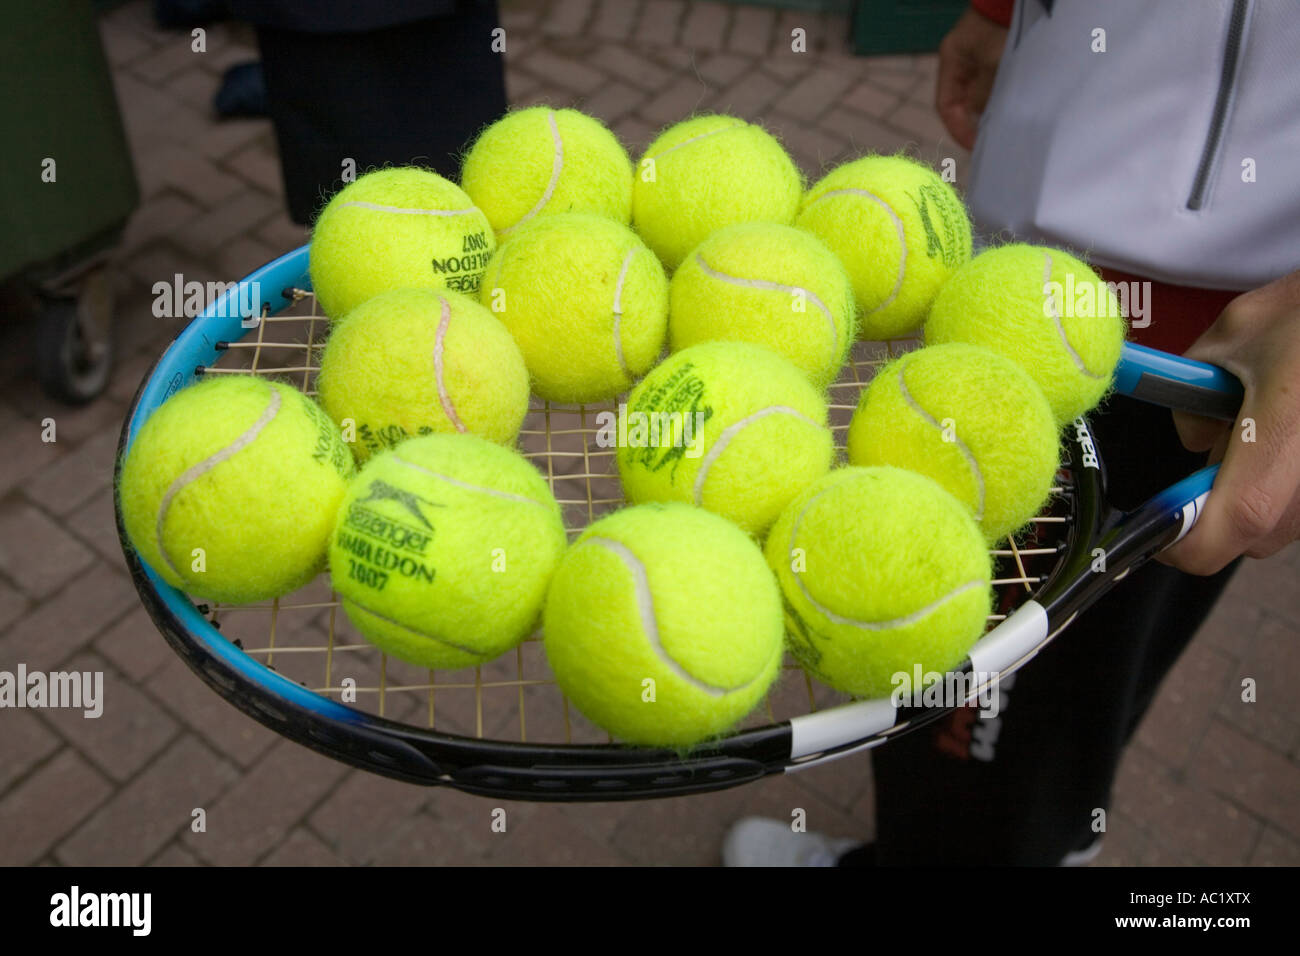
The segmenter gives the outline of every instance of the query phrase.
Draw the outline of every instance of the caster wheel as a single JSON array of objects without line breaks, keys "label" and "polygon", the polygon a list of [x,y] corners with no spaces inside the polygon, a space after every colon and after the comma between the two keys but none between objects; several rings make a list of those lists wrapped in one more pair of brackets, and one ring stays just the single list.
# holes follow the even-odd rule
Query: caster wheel
[{"label": "caster wheel", "polygon": [[39,319],[37,334],[37,376],[43,388],[50,397],[75,406],[88,403],[101,394],[107,385],[113,364],[112,321],[114,298],[111,277],[102,271],[88,276],[81,286],[76,299],[49,299]]}]

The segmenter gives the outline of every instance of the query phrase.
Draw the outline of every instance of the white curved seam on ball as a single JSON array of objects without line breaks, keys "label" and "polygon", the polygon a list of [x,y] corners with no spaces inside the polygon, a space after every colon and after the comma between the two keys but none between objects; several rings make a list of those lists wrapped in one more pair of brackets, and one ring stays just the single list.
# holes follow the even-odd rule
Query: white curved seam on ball
[{"label": "white curved seam on ball", "polygon": [[866,314],[873,314],[891,305],[900,294],[905,276],[908,251],[904,224],[902,220],[888,203],[880,197],[866,190],[854,188],[847,188],[828,191],[815,199],[810,205],[830,197],[840,195],[852,195],[865,197],[879,204],[891,218],[895,226],[899,240],[900,252],[896,281],[893,289],[885,300],[873,308],[868,310]]},{"label": "white curved seam on ball", "polygon": [[625,287],[627,275],[632,261],[638,250],[634,249],[628,252],[623,261],[615,287],[613,307],[614,326],[613,331],[613,340],[618,366],[630,381],[634,377],[627,363],[621,338],[621,326],[623,315],[622,297]]},{"label": "white curved seam on ball", "polygon": [[833,345],[832,356],[826,367],[826,371],[835,371],[836,357],[840,354],[839,339],[839,332],[830,309],[812,290],[768,280],[735,276],[712,267],[705,259],[702,253],[696,252],[696,259],[701,269],[713,279],[745,288],[767,291],[805,294],[820,310],[828,323]]},{"label": "white curved seam on ball", "polygon": [[531,504],[540,507],[545,507],[544,503],[527,496],[488,487],[475,485],[429,469],[403,458],[398,455],[394,455],[394,460],[403,465],[426,475],[463,489],[481,493],[504,499]]},{"label": "white curved seam on ball", "polygon": [[559,130],[555,110],[548,112],[548,118],[554,144],[554,152],[551,176],[543,195],[531,210],[513,224],[499,231],[499,235],[504,236],[515,230],[538,215],[552,200],[564,170],[564,151],[563,140]]},{"label": "white curved seam on ball", "polygon": [[439,299],[441,308],[438,328],[436,333],[433,357],[435,381],[438,397],[444,413],[458,432],[463,433],[468,430],[460,418],[447,388],[445,378],[445,340],[450,322],[450,303],[440,295]]},{"label": "white curved seam on ball", "polygon": [[689,138],[670,147],[658,154],[646,157],[656,161],[668,155],[677,150],[712,136],[749,125],[743,121],[739,121]]},{"label": "white curved seam on ball", "polygon": [[1086,365],[1069,340],[1063,325],[1063,319],[1055,296],[1048,291],[1053,269],[1053,263],[1050,253],[1044,253],[1045,263],[1043,282],[1043,288],[1046,299],[1051,305],[1051,315],[1064,348],[1080,372],[1086,376],[1095,379],[1101,379],[1101,376],[1091,371]]},{"label": "white curved seam on ball", "polygon": [[816,428],[822,428],[820,424],[793,408],[786,406],[767,406],[735,422],[722,431],[704,456],[697,474],[693,490],[693,500],[697,506],[701,504],[704,485],[711,467],[724,452],[732,439],[744,428],[756,421],[773,414],[789,414],[806,422]]},{"label": "white curved seam on ball", "polygon": [[[803,596],[814,609],[832,623],[849,626],[868,631],[885,631],[907,626],[924,618],[949,601],[974,588],[987,588],[988,582],[978,579],[959,585],[930,603],[905,616],[884,621],[864,621],[840,615],[826,607],[814,598],[806,586],[801,573],[791,572]],[[808,501],[792,523],[789,552],[794,553],[800,525],[805,514],[819,498],[833,489],[828,488]]]},{"label": "white curved seam on ball", "polygon": [[382,614],[363,604],[351,598],[344,598],[348,603],[383,622],[399,628],[417,636],[436,642],[471,656],[477,660],[483,659],[484,655],[482,651],[460,645],[441,637],[421,630]]},{"label": "white curved seam on ball", "polygon": [[720,697],[750,686],[758,677],[733,687],[722,687],[710,684],[692,675],[663,648],[645,566],[630,548],[615,539],[595,536],[586,539],[586,543],[596,544],[609,550],[625,565],[632,577],[638,610],[643,632],[653,652],[675,675],[695,688],[712,696]]},{"label": "white curved seam on ball", "polygon": [[340,207],[355,207],[384,212],[399,214],[441,216],[451,216],[470,215],[478,213],[478,209],[474,207],[453,210],[410,208],[390,206],[358,200],[343,202]]},{"label": "white curved seam on ball", "polygon": [[[976,482],[977,490],[977,504],[974,517],[977,522],[983,520],[986,501],[986,485],[978,461],[968,446],[956,434],[954,429],[953,442],[965,460]],[[944,426],[917,402],[907,387],[904,376],[906,363],[903,363],[898,372],[898,381],[900,392],[906,404],[919,416],[942,433]]]},{"label": "white curved seam on ball", "polygon": [[165,546],[163,535],[165,519],[174,498],[190,484],[236,454],[255,440],[264,428],[277,416],[282,403],[280,391],[268,385],[271,392],[270,400],[258,419],[243,433],[231,443],[187,469],[173,481],[165,493],[160,503],[155,533],[159,550],[163,558],[174,573],[184,581],[185,576],[175,565]]}]

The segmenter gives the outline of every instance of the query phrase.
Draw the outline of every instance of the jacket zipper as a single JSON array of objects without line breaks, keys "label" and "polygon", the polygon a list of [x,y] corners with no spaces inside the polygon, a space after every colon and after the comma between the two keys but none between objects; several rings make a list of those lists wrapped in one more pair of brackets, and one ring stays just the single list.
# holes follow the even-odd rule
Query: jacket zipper
[{"label": "jacket zipper", "polygon": [[1228,28],[1218,90],[1210,125],[1189,197],[1186,205],[1189,210],[1199,210],[1203,207],[1211,175],[1223,136],[1227,112],[1236,78],[1249,0],[1234,0]]}]

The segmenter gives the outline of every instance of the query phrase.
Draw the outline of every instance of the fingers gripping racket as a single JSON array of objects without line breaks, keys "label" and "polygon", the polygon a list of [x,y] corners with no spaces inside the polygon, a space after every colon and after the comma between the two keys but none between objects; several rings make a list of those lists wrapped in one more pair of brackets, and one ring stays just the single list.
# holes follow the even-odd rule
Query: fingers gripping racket
[{"label": "fingers gripping racket", "polygon": [[[285,737],[349,764],[399,779],[506,798],[557,801],[639,799],[717,790],[854,753],[910,732],[960,705],[901,707],[890,700],[850,701],[815,684],[790,663],[765,707],[732,735],[682,753],[622,746],[584,722],[553,684],[536,637],[498,661],[462,672],[423,672],[386,657],[351,632],[324,577],[305,591],[256,608],[196,603],[164,582],[128,545],[118,507],[118,526],[130,572],[144,605],[171,646],[206,683],[234,705]],[[1066,453],[1058,488],[1028,534],[995,550],[998,613],[955,677],[967,702],[988,693],[999,676],[1014,673],[1117,581],[1190,530],[1204,505],[1218,467],[1203,468],[1131,511],[1115,509],[1107,499],[1103,454],[1082,418],[1065,430]],[[314,308],[304,247],[275,260],[225,291],[176,338],[141,384],[121,432],[119,462],[145,420],[171,394],[202,376],[257,373],[292,382],[311,394],[328,323]],[[598,407],[545,404],[531,409],[519,444],[550,481],[572,534],[621,503],[611,450],[596,443]],[[1127,344],[1116,376],[1117,390],[1140,399],[1213,418],[1234,419],[1242,397],[1240,383],[1220,369]],[[860,392],[879,366],[893,356],[898,343],[859,343],[844,377],[830,389],[840,438]]]}]

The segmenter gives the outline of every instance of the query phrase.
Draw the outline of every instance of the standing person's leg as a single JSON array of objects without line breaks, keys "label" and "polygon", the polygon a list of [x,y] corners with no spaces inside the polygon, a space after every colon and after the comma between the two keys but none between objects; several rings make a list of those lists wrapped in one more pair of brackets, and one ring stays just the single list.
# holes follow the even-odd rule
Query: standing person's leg
[{"label": "standing person's leg", "polygon": [[[963,709],[927,729],[872,751],[878,807],[875,863],[990,863],[1051,865],[1094,841],[1094,810],[1106,807],[1122,750],[1165,673],[1204,620],[1236,566],[1210,578],[1194,578],[1154,562],[1131,575],[1003,686],[998,716],[982,720],[974,709]],[[1112,498],[1123,506],[1134,505],[1201,464],[1202,459],[1181,449],[1168,411],[1118,396],[1091,423],[1112,477]]]},{"label": "standing person's leg", "polygon": [[504,56],[492,50],[492,32],[499,25],[496,3],[461,0],[456,13],[365,33],[308,33],[259,27],[258,34],[272,119],[275,124],[291,218],[304,225],[341,183],[345,160],[354,161],[357,175],[372,167],[413,163],[429,167],[449,178],[458,180],[461,156],[479,130],[505,112]]}]

